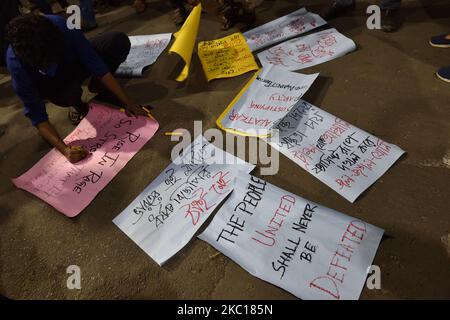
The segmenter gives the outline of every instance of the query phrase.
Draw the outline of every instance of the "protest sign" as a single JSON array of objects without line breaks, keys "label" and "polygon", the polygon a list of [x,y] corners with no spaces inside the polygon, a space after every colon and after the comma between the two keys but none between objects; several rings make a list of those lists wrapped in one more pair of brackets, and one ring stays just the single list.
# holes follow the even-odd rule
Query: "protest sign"
[{"label": "protest sign", "polygon": [[302,299],[321,299],[339,300],[358,299],[365,282],[368,270],[371,265],[383,234],[382,230],[359,219],[348,216],[290,193],[253,176],[241,174],[236,180],[232,194],[220,209],[207,228],[199,237],[230,258],[251,274],[284,289]]},{"label": "protest sign", "polygon": [[264,136],[268,134],[273,126],[287,114],[292,106],[305,94],[319,74],[306,75],[290,72],[284,69],[272,66],[268,66],[263,68],[261,72],[253,77],[229,105],[217,120],[217,125],[222,129],[239,135],[256,136]]},{"label": "protest sign", "polygon": [[251,50],[254,51],[261,49],[276,43],[310,31],[326,24],[326,21],[322,19],[319,15],[308,12],[304,7],[287,15],[250,30],[243,34]]},{"label": "protest sign", "polygon": [[225,78],[237,76],[252,70],[258,69],[258,66],[241,33],[236,33],[220,39],[209,41],[200,42],[198,48],[198,52],[201,63],[207,79],[209,81],[218,78]]},{"label": "protest sign", "polygon": [[291,110],[274,128],[278,131],[278,135],[267,139],[268,143],[283,154],[337,192],[349,201],[354,202],[358,196],[386,172],[404,152],[398,147],[388,143],[348,123],[305,101],[301,100]]},{"label": "protest sign", "polygon": [[341,34],[335,29],[327,29],[327,30],[291,40],[280,44],[258,54],[258,58],[263,66],[270,65],[274,65],[282,67],[292,71],[299,70],[326,62],[342,56],[356,49],[355,43],[350,39]]},{"label": "protest sign", "polygon": [[155,120],[145,117],[129,117],[123,112],[98,104],[91,104],[89,112],[73,132],[63,140],[68,145],[81,146],[93,153],[83,160],[74,164],[70,162],[57,150],[53,149],[29,170],[19,177],[13,180],[14,185],[31,193],[43,200],[68,217],[73,217],[79,214],[145,144],[154,134],[158,128],[158,124]]},{"label": "protest sign", "polygon": [[199,27],[202,9],[200,2],[191,12],[183,25],[178,32],[174,34],[175,40],[169,51],[171,53],[176,53],[185,61],[185,65],[180,74],[176,79],[176,81],[182,82],[188,77],[192,55],[195,45]]},{"label": "protest sign", "polygon": [[167,33],[163,34],[134,36],[129,37],[131,45],[130,52],[126,59],[118,68],[115,73],[117,76],[136,77],[141,77],[144,68],[155,63],[157,59],[165,49],[169,43],[172,35],[171,33]]},{"label": "protest sign", "polygon": [[254,166],[227,153],[209,143],[203,136],[199,136],[192,143],[180,156],[176,159],[119,215],[112,221],[155,261],[161,265],[174,255],[185,246],[208,217],[232,190],[234,178],[240,174],[250,172]]}]

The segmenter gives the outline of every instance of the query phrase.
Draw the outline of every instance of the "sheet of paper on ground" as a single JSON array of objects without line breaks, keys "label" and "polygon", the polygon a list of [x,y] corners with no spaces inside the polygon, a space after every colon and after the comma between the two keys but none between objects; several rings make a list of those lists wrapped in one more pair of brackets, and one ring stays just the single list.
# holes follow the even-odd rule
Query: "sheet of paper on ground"
[{"label": "sheet of paper on ground", "polygon": [[310,31],[326,24],[326,21],[322,19],[319,15],[308,12],[304,7],[287,15],[245,32],[244,35],[251,50],[255,51],[279,42]]},{"label": "sheet of paper on ground", "polygon": [[115,74],[119,76],[138,77],[142,76],[143,70],[146,67],[153,64],[165,49],[169,43],[172,35],[171,33],[166,33],[164,34],[134,36],[130,36],[131,47],[129,55],[127,57],[126,61],[121,64],[116,71]]},{"label": "sheet of paper on ground", "polygon": [[183,154],[176,159],[119,215],[114,219],[114,223],[154,260],[161,265],[174,255],[186,245],[213,211],[233,189],[233,181],[236,175],[250,173],[254,166],[239,159],[207,142],[203,136],[198,136],[186,150]]},{"label": "sheet of paper on ground", "polygon": [[285,42],[262,52],[258,54],[258,58],[263,66],[270,65],[274,65],[282,67],[292,71],[299,70],[326,62],[335,59],[355,50],[356,46],[352,40],[339,33],[336,29],[327,29],[327,30],[302,37]]},{"label": "sheet of paper on ground", "polygon": [[199,28],[201,16],[202,8],[200,3],[192,10],[185,22],[178,32],[174,33],[175,40],[169,51],[171,53],[176,53],[185,61],[185,65],[180,74],[176,79],[176,80],[180,82],[186,80],[188,76],[193,52],[195,45]]},{"label": "sheet of paper on ground", "polygon": [[70,163],[59,151],[53,149],[28,171],[12,181],[16,186],[33,194],[49,204],[68,217],[73,217],[79,214],[145,144],[154,134],[158,128],[158,124],[155,120],[144,117],[128,117],[125,113],[97,104],[91,104],[89,113],[81,122],[72,133],[63,140],[67,145],[80,146],[84,147],[93,154],[75,164]]},{"label": "sheet of paper on ground", "polygon": [[279,135],[267,140],[275,148],[351,202],[355,201],[358,196],[386,172],[404,152],[398,147],[388,143],[348,123],[305,101],[301,100],[291,110],[274,128],[279,130]]},{"label": "sheet of paper on ground", "polygon": [[198,54],[205,74],[208,81],[218,78],[225,78],[237,76],[252,70],[257,70],[258,66],[244,38],[241,33],[236,33],[223,38],[210,41],[204,41],[199,43],[198,48]]},{"label": "sheet of paper on ground", "polygon": [[266,66],[260,73],[255,75],[230,104],[217,120],[217,125],[224,130],[242,135],[261,136],[267,135],[274,124],[286,115],[292,106],[305,94],[319,74],[306,75],[290,72],[284,69],[272,66]]},{"label": "sheet of paper on ground", "polygon": [[233,193],[220,209],[208,227],[199,237],[229,257],[253,275],[282,288],[302,299],[335,299],[339,300],[358,299],[366,280],[368,269],[371,265],[384,231],[359,219],[348,216],[295,195],[250,175],[240,175],[235,184]]}]

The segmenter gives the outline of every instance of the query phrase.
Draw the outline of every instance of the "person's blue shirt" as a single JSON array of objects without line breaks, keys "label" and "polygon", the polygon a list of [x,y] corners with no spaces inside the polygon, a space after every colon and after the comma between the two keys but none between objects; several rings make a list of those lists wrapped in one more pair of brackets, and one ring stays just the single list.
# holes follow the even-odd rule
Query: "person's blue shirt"
[{"label": "person's blue shirt", "polygon": [[[31,68],[22,64],[16,56],[10,44],[7,50],[6,57],[6,61],[7,67],[11,75],[14,89],[24,104],[24,113],[31,121],[34,126],[48,120],[44,98],[40,94],[38,90],[38,83],[46,78],[55,76],[58,70],[59,65],[55,65],[44,71]],[[108,68],[99,56],[81,31],[76,29],[68,29],[64,18],[53,15],[45,15],[53,23],[63,32],[65,41],[64,57],[61,65],[68,64],[78,59],[82,61],[88,71],[94,76],[101,77],[109,72]]]}]

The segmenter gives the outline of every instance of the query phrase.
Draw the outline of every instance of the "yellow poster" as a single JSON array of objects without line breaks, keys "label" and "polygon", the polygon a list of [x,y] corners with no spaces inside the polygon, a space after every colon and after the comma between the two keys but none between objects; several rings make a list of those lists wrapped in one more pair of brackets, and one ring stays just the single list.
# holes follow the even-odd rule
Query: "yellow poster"
[{"label": "yellow poster", "polygon": [[193,51],[195,45],[199,27],[202,9],[201,4],[198,4],[192,11],[181,28],[178,32],[174,34],[175,40],[172,46],[169,51],[171,53],[177,53],[185,61],[185,65],[182,71],[176,80],[180,82],[186,80],[188,75]]},{"label": "yellow poster", "polygon": [[259,68],[248,46],[245,39],[241,33],[236,33],[220,39],[209,41],[200,42],[198,46],[198,52],[206,77],[208,81],[218,78],[225,78],[237,76]]}]

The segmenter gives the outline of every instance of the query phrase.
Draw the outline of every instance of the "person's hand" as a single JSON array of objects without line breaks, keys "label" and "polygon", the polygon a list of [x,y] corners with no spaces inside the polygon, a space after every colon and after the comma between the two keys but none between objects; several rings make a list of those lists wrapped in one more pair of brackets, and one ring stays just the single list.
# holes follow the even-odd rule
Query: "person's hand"
[{"label": "person's hand", "polygon": [[144,110],[142,106],[134,102],[130,102],[132,103],[128,103],[125,108],[125,113],[126,111],[127,116],[135,116],[136,118],[139,116],[147,116],[147,111]]},{"label": "person's hand", "polygon": [[64,155],[71,163],[75,163],[80,161],[89,155],[89,151],[79,146],[67,146],[64,151]]}]

